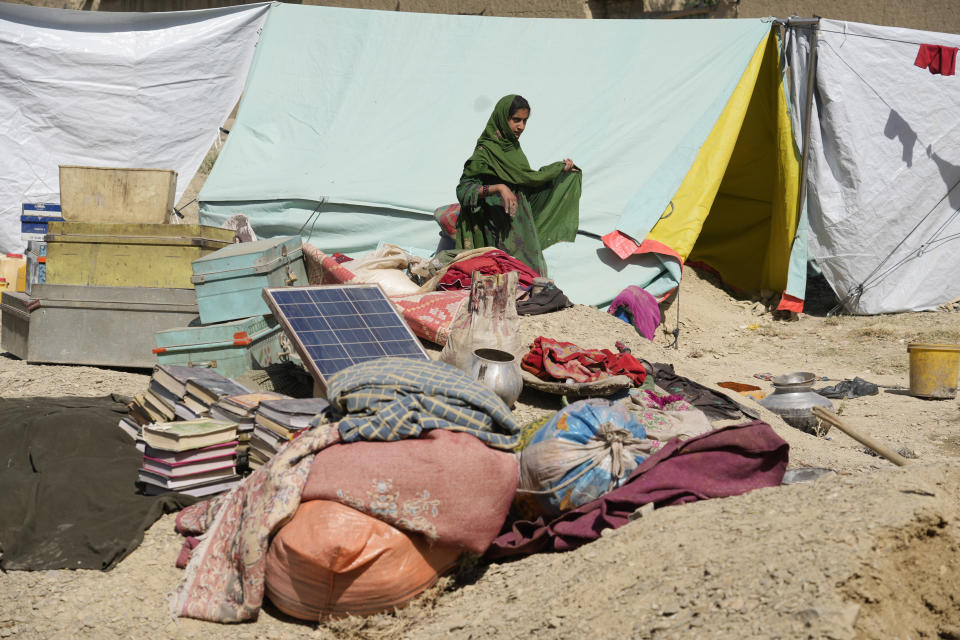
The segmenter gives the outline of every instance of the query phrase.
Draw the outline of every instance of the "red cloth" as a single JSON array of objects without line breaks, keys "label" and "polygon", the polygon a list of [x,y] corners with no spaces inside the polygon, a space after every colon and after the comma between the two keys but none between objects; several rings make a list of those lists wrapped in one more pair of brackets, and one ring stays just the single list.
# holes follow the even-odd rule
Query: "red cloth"
[{"label": "red cloth", "polygon": [[482,554],[502,528],[516,491],[518,479],[518,460],[514,454],[490,448],[470,434],[434,429],[419,438],[385,442],[363,441],[333,445],[316,453],[300,500],[332,500],[346,505],[407,531],[420,533],[441,544]]},{"label": "red cloth", "polygon": [[599,538],[603,529],[620,527],[627,523],[629,516],[644,504],[653,503],[658,507],[683,504],[700,500],[738,495],[758,488],[776,486],[781,483],[788,461],[789,445],[765,422],[756,421],[709,432],[686,441],[675,438],[641,464],[631,475],[627,483],[591,502],[561,515],[547,524],[540,518],[534,522],[523,521],[515,523],[510,531],[496,538],[486,556],[493,558],[530,554],[541,551],[563,551],[572,549]]},{"label": "red cloth", "polygon": [[494,275],[514,271],[518,272],[518,285],[528,289],[532,284],[534,278],[539,277],[538,273],[519,260],[500,250],[494,249],[480,256],[452,263],[436,287],[443,290],[470,289],[472,284],[471,276],[474,271],[478,271],[484,275]]},{"label": "red cloth", "polygon": [[921,44],[914,64],[921,68],[927,68],[931,74],[938,74],[946,76],[951,76],[955,74],[955,65],[958,48],[939,45]]},{"label": "red cloth", "polygon": [[536,338],[529,351],[521,361],[521,366],[541,379],[564,381],[571,378],[576,382],[591,382],[614,375],[627,375],[637,385],[642,384],[646,377],[646,371],[642,363],[629,353],[614,353],[607,349],[583,349],[573,343],[558,341],[540,336]]}]

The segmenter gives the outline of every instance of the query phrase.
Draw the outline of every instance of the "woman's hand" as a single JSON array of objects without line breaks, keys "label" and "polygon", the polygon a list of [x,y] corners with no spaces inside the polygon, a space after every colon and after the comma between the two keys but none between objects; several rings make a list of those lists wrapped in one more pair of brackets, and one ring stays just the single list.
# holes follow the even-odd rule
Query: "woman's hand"
[{"label": "woman's hand", "polygon": [[489,191],[499,193],[504,202],[504,208],[507,214],[511,217],[515,216],[518,206],[518,200],[516,196],[508,186],[504,184],[497,184],[489,187]]},{"label": "woman's hand", "polygon": [[571,158],[567,158],[562,161],[564,165],[562,170],[565,172],[574,171],[578,171],[574,163]]}]

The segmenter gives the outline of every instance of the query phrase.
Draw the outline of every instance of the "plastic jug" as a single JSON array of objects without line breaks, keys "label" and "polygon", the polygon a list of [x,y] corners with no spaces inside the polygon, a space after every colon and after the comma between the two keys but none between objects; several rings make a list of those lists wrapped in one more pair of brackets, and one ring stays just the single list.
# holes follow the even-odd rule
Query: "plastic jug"
[{"label": "plastic jug", "polygon": [[0,278],[6,279],[6,290],[23,292],[26,288],[26,258],[21,254],[17,254],[9,253],[0,257]]}]

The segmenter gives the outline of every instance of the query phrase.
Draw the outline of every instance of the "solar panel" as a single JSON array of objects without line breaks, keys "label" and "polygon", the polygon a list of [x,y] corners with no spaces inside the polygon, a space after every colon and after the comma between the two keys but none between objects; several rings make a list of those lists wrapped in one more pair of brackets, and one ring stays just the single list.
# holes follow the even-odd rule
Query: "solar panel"
[{"label": "solar panel", "polygon": [[421,344],[404,321],[378,284],[365,285],[338,285],[268,288],[263,289],[263,297],[321,388],[325,391],[327,378],[339,371],[354,364],[387,356],[429,359]]}]

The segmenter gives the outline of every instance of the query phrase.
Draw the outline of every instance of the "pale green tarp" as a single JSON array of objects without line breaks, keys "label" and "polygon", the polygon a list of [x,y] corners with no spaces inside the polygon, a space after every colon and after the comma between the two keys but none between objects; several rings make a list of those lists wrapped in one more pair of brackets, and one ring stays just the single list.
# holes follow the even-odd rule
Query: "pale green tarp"
[{"label": "pale green tarp", "polygon": [[[303,232],[319,248],[358,255],[386,240],[402,246],[435,247],[439,229],[431,217],[435,208],[455,201],[456,182],[497,98],[515,92],[529,99],[533,111],[521,142],[533,167],[571,156],[584,171],[580,229],[600,236],[617,228],[641,240],[665,209],[770,26],[761,20],[690,20],[674,21],[517,19],[369,11],[283,4],[274,6],[260,39],[236,123],[200,197],[202,223],[217,225],[234,213],[246,213],[260,235],[297,233],[316,209],[318,213]],[[646,285],[657,296],[679,282],[678,265],[649,254],[621,261],[596,238],[579,237],[576,243],[557,244],[546,252],[551,275],[574,302],[604,304],[629,284]]]}]

